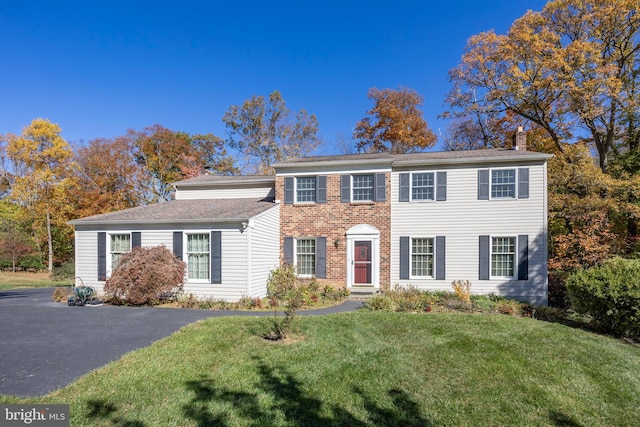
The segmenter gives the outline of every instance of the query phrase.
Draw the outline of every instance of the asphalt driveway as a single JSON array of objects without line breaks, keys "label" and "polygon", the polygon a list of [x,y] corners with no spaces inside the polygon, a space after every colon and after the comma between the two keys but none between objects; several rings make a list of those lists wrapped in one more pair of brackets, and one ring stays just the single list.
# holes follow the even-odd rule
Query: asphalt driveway
[{"label": "asphalt driveway", "polygon": [[[71,307],[50,300],[54,288],[41,288],[17,290],[0,291],[0,395],[41,396],[64,386],[92,370],[118,359],[127,352],[149,345],[155,341],[171,334],[190,323],[210,317],[272,315],[268,312],[252,312],[218,311],[141,307],[120,307],[104,305],[97,307]],[[361,306],[361,302],[348,300],[342,305],[325,309],[301,312],[302,315],[320,315],[354,310]]]}]

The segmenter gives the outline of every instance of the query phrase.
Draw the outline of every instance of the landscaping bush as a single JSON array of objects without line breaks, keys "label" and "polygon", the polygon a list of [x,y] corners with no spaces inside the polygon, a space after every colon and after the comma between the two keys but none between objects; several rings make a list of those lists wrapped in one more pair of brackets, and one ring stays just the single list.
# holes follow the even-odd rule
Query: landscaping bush
[{"label": "landscaping bush", "polygon": [[620,336],[635,338],[640,338],[640,259],[628,260],[620,258],[614,258],[607,261],[602,265],[585,270],[580,270],[570,275],[566,282],[566,286],[571,305],[576,312],[590,316],[592,326],[604,332]]},{"label": "landscaping bush", "polygon": [[[265,336],[270,339],[277,340],[285,339],[290,332],[292,323],[298,309],[304,304],[304,288],[299,285],[294,266],[285,263],[284,265],[271,271],[269,277],[267,284],[267,288],[268,296],[273,300],[277,301],[277,304],[273,304],[274,312],[273,326],[270,332]],[[277,316],[277,307],[282,307],[284,313],[284,317]]]},{"label": "landscaping bush", "polygon": [[51,279],[55,281],[72,280],[75,275],[75,266],[74,262],[66,262],[56,267],[55,266],[51,274]]},{"label": "landscaping bush", "polygon": [[131,305],[152,305],[175,298],[177,293],[182,290],[185,273],[186,263],[180,260],[170,251],[163,246],[145,248],[139,247],[135,248],[130,252],[122,256],[118,265],[104,287],[107,299],[114,303],[123,303]]}]

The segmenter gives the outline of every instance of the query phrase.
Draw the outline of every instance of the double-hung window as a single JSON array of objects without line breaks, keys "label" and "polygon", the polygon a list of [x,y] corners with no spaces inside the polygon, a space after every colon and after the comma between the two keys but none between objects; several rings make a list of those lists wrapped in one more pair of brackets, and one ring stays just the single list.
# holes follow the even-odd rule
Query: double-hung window
[{"label": "double-hung window", "polygon": [[491,199],[510,198],[516,198],[516,169],[493,169],[491,172]]},{"label": "double-hung window", "polygon": [[434,173],[431,172],[427,173],[413,173],[411,180],[411,197],[413,201],[422,200],[434,200],[435,194],[435,186]]},{"label": "double-hung window", "polygon": [[414,277],[433,277],[434,269],[434,238],[412,238],[411,243],[411,275]]},{"label": "double-hung window", "polygon": [[200,233],[196,234],[186,234],[187,271],[187,278],[190,280],[209,280],[210,274],[210,235],[207,233]]},{"label": "double-hung window", "polygon": [[311,177],[296,177],[296,203],[312,203],[316,202],[316,177],[315,176]]},{"label": "double-hung window", "polygon": [[515,277],[516,247],[515,237],[492,237],[491,248],[491,276],[498,277]]},{"label": "double-hung window", "polygon": [[316,273],[316,239],[296,239],[296,264],[297,274],[300,276],[314,276]]},{"label": "double-hung window", "polygon": [[355,175],[352,177],[353,191],[353,195],[352,200],[357,202],[364,201],[374,201],[374,175]]},{"label": "double-hung window", "polygon": [[110,247],[111,269],[112,272],[115,269],[120,261],[121,257],[125,254],[131,251],[131,235],[128,233],[124,234],[110,234]]}]

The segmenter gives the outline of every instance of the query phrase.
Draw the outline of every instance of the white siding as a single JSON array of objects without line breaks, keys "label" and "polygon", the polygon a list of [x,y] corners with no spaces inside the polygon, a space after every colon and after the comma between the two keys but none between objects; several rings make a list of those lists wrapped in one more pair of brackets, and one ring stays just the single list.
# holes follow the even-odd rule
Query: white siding
[{"label": "white siding", "polygon": [[[434,169],[412,169],[416,171],[447,171],[447,200],[439,202],[398,202],[399,192],[399,173],[407,170],[393,171],[391,180],[392,214],[391,253],[391,283],[431,290],[451,290],[451,283],[455,280],[470,280],[472,292],[486,294],[491,293],[524,299],[544,305],[547,297],[546,164],[530,164],[526,165],[513,165],[509,167],[529,167],[529,198],[516,200],[477,200],[477,169],[486,169],[493,165],[457,167]],[[504,279],[500,280],[479,280],[479,235],[506,236],[528,235],[529,265],[529,280]],[[399,280],[400,252],[399,244],[400,236],[421,237],[446,236],[446,280],[424,279]]]},{"label": "white siding", "polygon": [[196,199],[225,199],[248,198],[262,199],[265,198],[273,198],[275,195],[274,186],[271,184],[267,186],[243,187],[237,187],[195,188],[180,189],[176,191],[175,199],[179,200]]},{"label": "white siding", "polygon": [[97,238],[97,232],[93,231],[76,231],[75,236],[75,250],[76,254],[75,265],[76,286],[86,285],[95,287],[100,294],[103,288],[104,282],[98,281],[98,261]]},{"label": "white siding", "polygon": [[252,219],[248,232],[250,243],[250,255],[247,259],[247,271],[251,271],[250,284],[250,295],[253,297],[265,297],[267,292],[266,286],[270,271],[278,267],[279,263],[280,214],[280,207],[277,203],[275,207],[262,214]]}]

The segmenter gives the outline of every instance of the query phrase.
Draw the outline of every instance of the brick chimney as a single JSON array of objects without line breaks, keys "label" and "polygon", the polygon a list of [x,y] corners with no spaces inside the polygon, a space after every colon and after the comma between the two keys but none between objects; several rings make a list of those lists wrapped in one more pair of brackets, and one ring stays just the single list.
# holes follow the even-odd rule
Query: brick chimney
[{"label": "brick chimney", "polygon": [[518,126],[517,131],[514,133],[513,138],[512,145],[512,149],[526,151],[526,132],[524,131],[522,126]]}]

